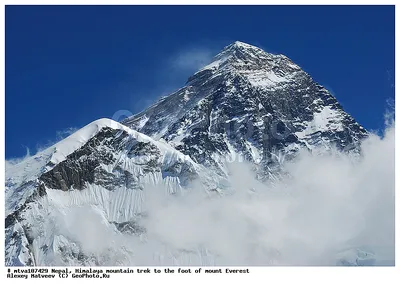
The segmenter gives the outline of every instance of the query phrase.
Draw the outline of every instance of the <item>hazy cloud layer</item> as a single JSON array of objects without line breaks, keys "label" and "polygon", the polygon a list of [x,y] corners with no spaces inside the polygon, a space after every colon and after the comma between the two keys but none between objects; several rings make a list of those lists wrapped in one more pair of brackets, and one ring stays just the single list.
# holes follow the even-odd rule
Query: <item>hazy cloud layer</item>
[{"label": "hazy cloud layer", "polygon": [[137,222],[146,229],[146,233],[139,236],[124,235],[115,230],[114,226],[108,222],[106,213],[101,205],[91,205],[79,204],[75,207],[69,207],[64,213],[60,213],[60,207],[54,207],[54,224],[59,226],[55,233],[75,242],[80,248],[101,260],[108,265],[122,264],[127,265],[335,265],[341,260],[349,264],[361,263],[380,265],[394,265],[394,184],[395,180],[394,165],[394,125],[387,128],[383,138],[373,135],[362,144],[362,157],[358,159],[338,152],[320,155],[313,155],[307,152],[303,153],[294,161],[284,163],[284,167],[289,174],[287,178],[275,184],[262,184],[255,179],[250,167],[243,163],[230,164],[230,180],[236,191],[224,196],[210,196],[199,188],[194,188],[188,193],[178,196],[166,196],[163,188],[146,188],[143,208],[148,215]]},{"label": "hazy cloud layer", "polygon": [[[161,238],[174,248],[190,249],[200,245],[205,246],[210,252],[219,256],[215,263],[230,264],[263,265],[267,264],[286,265],[331,265],[336,263],[338,253],[347,258],[351,253],[343,253],[350,248],[374,253],[377,264],[394,264],[394,128],[389,128],[386,132],[384,140],[374,135],[363,143],[363,158],[357,162],[352,158],[340,153],[334,153],[330,155],[314,156],[307,153],[302,154],[297,160],[286,164],[290,177],[276,185],[264,186],[254,180],[254,176],[248,167],[242,164],[233,164],[231,181],[238,191],[233,195],[216,199],[200,198],[198,194],[191,194],[182,198],[171,200],[167,205],[159,204],[150,205],[149,216],[146,226],[151,234]],[[254,193],[247,191],[251,186],[256,190]]]},{"label": "hazy cloud layer", "polygon": [[26,153],[23,157],[15,158],[10,158],[5,160],[5,164],[6,166],[16,164],[50,147],[60,141],[64,139],[78,130],[79,128],[74,127],[70,127],[63,130],[57,131],[54,140],[50,140],[45,144],[37,144],[35,150],[32,150],[35,152],[31,152],[33,151],[27,147],[25,147],[26,149]]},{"label": "hazy cloud layer", "polygon": [[181,70],[184,72],[194,72],[200,69],[206,65],[209,64],[213,57],[214,53],[211,49],[205,48],[187,48],[189,49],[180,51],[176,54],[171,57],[171,65],[173,69],[177,70]]}]

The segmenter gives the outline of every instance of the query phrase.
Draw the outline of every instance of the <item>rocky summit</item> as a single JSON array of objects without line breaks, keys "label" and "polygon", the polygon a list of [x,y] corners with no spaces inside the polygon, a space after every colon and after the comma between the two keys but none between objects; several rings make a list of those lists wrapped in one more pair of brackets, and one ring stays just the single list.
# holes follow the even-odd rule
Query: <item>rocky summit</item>
[{"label": "rocky summit", "polygon": [[345,112],[336,99],[322,86],[317,83],[297,65],[284,55],[269,54],[258,48],[241,42],[235,42],[225,48],[214,58],[213,62],[203,68],[190,77],[185,86],[172,94],[163,98],[146,110],[123,121],[124,125],[155,138],[164,140],[176,149],[189,156],[197,163],[207,166],[213,166],[220,170],[221,160],[215,159],[228,154],[241,154],[246,160],[265,165],[275,159],[271,154],[282,152],[288,155],[296,153],[301,148],[312,150],[319,147],[351,150],[357,148],[359,141],[367,136],[367,131]]}]

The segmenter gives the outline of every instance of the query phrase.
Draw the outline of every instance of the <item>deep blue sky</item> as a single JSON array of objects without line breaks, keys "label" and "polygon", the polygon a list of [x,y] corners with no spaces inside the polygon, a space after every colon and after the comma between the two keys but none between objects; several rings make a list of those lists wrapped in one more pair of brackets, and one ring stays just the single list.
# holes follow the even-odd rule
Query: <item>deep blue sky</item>
[{"label": "deep blue sky", "polygon": [[334,94],[347,112],[366,128],[376,130],[383,128],[386,100],[394,97],[394,6],[226,6],[172,6],[166,7],[144,6],[6,6],[6,158],[24,156],[27,146],[33,154],[37,149],[53,142],[70,127],[79,128],[99,118],[112,117],[117,110],[139,111],[157,98],[183,85],[188,77],[211,56],[233,41],[237,40],[260,46],[269,52],[285,54]]}]

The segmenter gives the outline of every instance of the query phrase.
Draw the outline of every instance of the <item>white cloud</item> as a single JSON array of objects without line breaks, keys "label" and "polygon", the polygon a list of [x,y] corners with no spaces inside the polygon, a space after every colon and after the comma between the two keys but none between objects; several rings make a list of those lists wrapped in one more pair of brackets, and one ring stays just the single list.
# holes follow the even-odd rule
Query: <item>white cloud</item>
[{"label": "white cloud", "polygon": [[183,86],[188,78],[194,73],[209,63],[210,63],[217,50],[198,44],[185,47],[170,54],[165,60],[160,62],[158,67],[148,76],[151,77],[154,84],[148,87],[144,90],[135,90],[135,87],[130,87],[128,93],[131,94],[131,100],[130,111],[134,114],[140,112],[155,102],[162,97],[169,95]]},{"label": "white cloud", "polygon": [[70,127],[63,130],[59,131],[56,132],[56,140],[58,141],[63,139],[67,137],[77,131],[79,128],[74,127]]},{"label": "white cloud", "polygon": [[8,166],[12,165],[17,164],[22,161],[30,157],[31,157],[31,153],[29,148],[25,146],[26,150],[26,154],[24,156],[17,158],[13,158],[7,159],[5,160],[5,164],[6,170]]},{"label": "white cloud", "polygon": [[362,157],[357,160],[339,152],[321,155],[314,155],[307,152],[300,155],[296,161],[287,162],[284,166],[290,176],[279,182],[265,185],[254,179],[254,175],[249,167],[243,163],[230,164],[231,184],[237,190],[224,196],[210,196],[197,186],[184,196],[166,196],[163,188],[146,188],[143,209],[149,215],[139,221],[147,230],[145,236],[140,238],[119,234],[107,222],[107,213],[99,204],[94,212],[90,211],[94,206],[86,205],[87,213],[83,212],[84,208],[75,209],[69,206],[70,214],[58,216],[56,225],[64,225],[59,234],[71,238],[89,252],[94,253],[107,264],[120,263],[127,265],[313,265],[335,265],[338,259],[346,258],[349,263],[355,263],[357,250],[374,253],[375,264],[394,265],[394,129],[394,125],[388,127],[383,138],[373,135],[362,144]]},{"label": "white cloud", "polygon": [[56,135],[54,140],[50,140],[45,144],[40,144],[42,145],[37,144],[33,153],[33,155],[31,151],[28,147],[24,147],[26,148],[26,153],[24,156],[20,157],[6,159],[5,162],[6,166],[16,164],[46,149],[67,137],[77,131],[80,128],[70,127],[60,131],[56,131]]},{"label": "white cloud", "polygon": [[[296,162],[288,163],[286,167],[291,177],[275,185],[264,186],[254,180],[253,174],[242,164],[235,165],[231,181],[238,191],[233,195],[216,200],[200,199],[198,197],[182,199],[182,203],[172,202],[165,207],[152,209],[152,223],[146,226],[173,245],[183,247],[198,245],[206,245],[212,252],[221,255],[220,262],[252,265],[267,264],[271,261],[283,265],[311,265],[334,264],[336,253],[351,248],[363,248],[367,246],[376,254],[376,258],[383,263],[394,263],[394,126],[387,130],[383,140],[373,134],[363,145],[363,158],[357,162],[342,153],[320,156],[303,153]],[[256,193],[251,194],[244,190],[255,185]]]},{"label": "white cloud", "polygon": [[173,69],[180,70],[183,72],[194,72],[198,70],[208,64],[212,59],[215,53],[211,49],[202,47],[198,47],[194,48],[189,48],[185,50],[180,51],[171,57],[171,64]]}]

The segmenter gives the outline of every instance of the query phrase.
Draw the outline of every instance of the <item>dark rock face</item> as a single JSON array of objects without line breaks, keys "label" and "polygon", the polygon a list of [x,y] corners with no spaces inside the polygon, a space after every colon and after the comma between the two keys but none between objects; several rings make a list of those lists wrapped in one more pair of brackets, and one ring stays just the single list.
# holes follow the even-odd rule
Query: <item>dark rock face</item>
[{"label": "dark rock face", "polygon": [[[35,240],[41,235],[39,226],[45,219],[41,209],[47,205],[46,196],[49,189],[67,192],[77,192],[88,189],[89,185],[102,187],[111,192],[116,192],[122,198],[137,191],[141,192],[147,180],[160,180],[166,177],[177,178],[181,187],[200,176],[190,160],[183,159],[184,156],[169,146],[160,144],[135,132],[131,133],[122,128],[103,127],[81,147],[75,150],[62,161],[55,165],[51,161],[47,163],[47,171],[43,172],[36,180],[30,180],[15,187],[15,192],[22,193],[28,189],[32,190],[31,195],[14,207],[15,210],[6,216],[5,223],[7,265],[16,265],[20,263],[14,252],[20,253],[24,251],[24,265],[37,265],[32,249]],[[95,258],[82,252],[79,245],[71,246],[71,242],[62,242],[58,249],[52,248],[50,252],[56,251],[62,258],[63,262],[74,261],[80,265],[100,264]],[[136,235],[144,233],[145,229],[134,220],[123,222],[112,222],[121,233]],[[39,249],[42,255],[46,256],[49,249],[48,244],[42,244]],[[128,212],[139,216],[141,210]],[[116,209],[115,212],[125,211]],[[145,180],[140,180],[148,175]]]},{"label": "dark rock face", "polygon": [[[160,160],[161,153],[157,146],[149,142],[140,142],[131,137],[125,132],[108,128],[103,128],[99,133],[78,150],[69,155],[67,159],[55,166],[52,170],[41,175],[39,179],[48,188],[66,191],[74,189],[79,190],[84,189],[87,184],[94,184],[102,186],[109,190],[125,185],[127,189],[142,188],[137,183],[138,177],[122,167],[123,162],[119,161],[118,156],[121,152],[125,153],[129,159],[133,159],[134,164],[141,167],[143,171],[139,176],[143,176],[148,173],[162,172],[162,174],[174,177],[180,177],[183,185],[188,182],[198,177],[198,175],[193,167],[186,162],[177,161],[173,165],[163,167]],[[114,165],[111,173],[104,169],[103,165]]]},{"label": "dark rock face", "polygon": [[[213,154],[223,155],[229,153],[230,148],[244,156],[247,160],[267,163],[272,160],[271,152],[295,153],[299,148],[312,148],[320,145],[349,150],[356,148],[360,140],[367,136],[367,131],[362,127],[348,114],[331,94],[285,56],[268,54],[257,48],[243,43],[233,43],[216,56],[212,64],[190,77],[186,86],[169,96],[164,98],[148,109],[123,121],[122,123],[150,136],[161,137],[181,152],[190,156],[194,161],[209,166],[218,166]],[[254,149],[260,154],[255,156]]]},{"label": "dark rock face", "polygon": [[130,234],[139,235],[146,232],[146,230],[144,227],[140,226],[138,222],[134,221],[127,221],[129,222],[125,222],[119,223],[113,222],[117,229],[122,233]]},{"label": "dark rock face", "polygon": [[[123,169],[119,164],[118,159],[115,155],[119,152],[125,152],[131,157],[146,155],[146,159],[137,162],[138,165],[143,165],[145,173],[154,171],[160,168],[160,164],[157,161],[160,155],[158,148],[150,143],[139,142],[132,138],[125,132],[108,128],[103,128],[99,133],[78,150],[69,155],[66,160],[60,163],[50,171],[43,174],[39,179],[44,182],[45,186],[52,189],[59,189],[65,191],[73,189],[82,190],[88,184],[94,184],[102,186],[107,189],[112,190],[116,187],[124,185],[128,188],[134,188],[139,186],[136,183],[137,179],[128,171]],[[112,173],[107,172],[101,165],[114,165]]]}]

